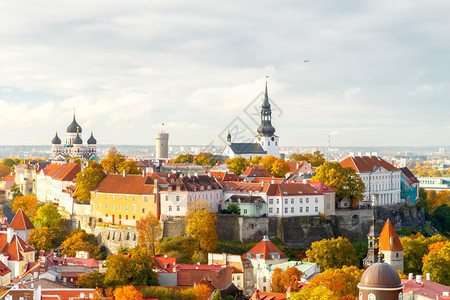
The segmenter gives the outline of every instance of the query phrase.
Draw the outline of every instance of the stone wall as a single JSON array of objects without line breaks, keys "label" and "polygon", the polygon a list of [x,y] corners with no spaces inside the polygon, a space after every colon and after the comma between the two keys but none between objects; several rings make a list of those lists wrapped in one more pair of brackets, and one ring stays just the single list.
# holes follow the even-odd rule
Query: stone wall
[{"label": "stone wall", "polygon": [[95,229],[94,234],[96,237],[98,242],[106,247],[108,253],[117,253],[120,248],[133,248],[137,247],[138,243],[138,233],[135,227],[131,227],[117,226],[111,224],[107,227],[101,226],[97,226]]}]

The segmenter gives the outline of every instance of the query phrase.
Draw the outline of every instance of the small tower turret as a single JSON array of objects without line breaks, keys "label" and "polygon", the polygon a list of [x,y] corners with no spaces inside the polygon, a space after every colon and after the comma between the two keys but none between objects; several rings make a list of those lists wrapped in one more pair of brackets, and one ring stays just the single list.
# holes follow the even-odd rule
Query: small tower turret
[{"label": "small tower turret", "polygon": [[279,138],[274,134],[276,129],[272,126],[271,119],[271,106],[269,102],[267,83],[266,81],[265,88],[265,93],[263,102],[261,108],[261,123],[257,130],[258,134],[257,141],[267,153],[267,155],[271,155],[276,157],[280,157],[278,142]]}]

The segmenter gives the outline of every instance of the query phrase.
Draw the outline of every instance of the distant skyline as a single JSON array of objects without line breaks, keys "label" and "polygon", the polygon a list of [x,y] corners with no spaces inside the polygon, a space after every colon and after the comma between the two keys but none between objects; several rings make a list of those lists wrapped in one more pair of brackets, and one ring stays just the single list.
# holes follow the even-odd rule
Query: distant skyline
[{"label": "distant skyline", "polygon": [[447,146],[450,133],[450,92],[448,71],[450,64],[450,21],[448,17],[450,2],[444,0],[427,2],[395,1],[234,1],[222,2],[200,1],[191,2],[179,1],[81,1],[57,2],[44,0],[38,2],[10,1],[0,4],[0,112],[0,145],[48,145],[57,130],[63,141],[75,106],[77,120],[83,129],[84,143],[92,129],[99,144],[138,145],[154,145],[154,135],[162,129],[170,134],[169,144],[222,145],[228,130],[244,131],[247,138],[256,135],[255,105],[267,79],[270,98],[277,109],[271,118],[282,146],[326,146],[330,135],[332,146]]}]

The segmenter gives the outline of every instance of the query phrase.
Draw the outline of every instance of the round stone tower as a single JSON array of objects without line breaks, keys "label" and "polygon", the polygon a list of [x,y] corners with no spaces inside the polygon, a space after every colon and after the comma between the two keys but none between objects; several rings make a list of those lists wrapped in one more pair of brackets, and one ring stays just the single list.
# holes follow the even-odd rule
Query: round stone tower
[{"label": "round stone tower", "polygon": [[155,136],[156,142],[156,158],[160,159],[163,158],[168,158],[168,146],[169,134],[164,132],[165,131],[161,131],[161,132],[156,134]]}]

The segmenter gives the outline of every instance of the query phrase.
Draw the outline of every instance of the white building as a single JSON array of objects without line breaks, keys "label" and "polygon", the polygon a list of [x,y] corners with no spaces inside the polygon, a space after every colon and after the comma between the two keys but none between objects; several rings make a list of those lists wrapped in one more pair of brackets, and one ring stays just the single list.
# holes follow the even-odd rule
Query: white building
[{"label": "white building", "polygon": [[401,202],[401,171],[391,164],[376,155],[367,156],[357,155],[359,156],[352,155],[340,162],[342,167],[351,167],[358,173],[366,188],[364,194],[364,199],[363,201],[368,203],[372,200],[372,196],[375,196],[375,205],[384,205],[393,204]]},{"label": "white building", "polygon": [[240,157],[251,159],[256,156],[260,156],[263,157],[267,155],[271,155],[280,158],[279,145],[279,137],[275,135],[275,129],[272,125],[271,120],[271,106],[269,102],[267,87],[267,83],[266,81],[265,91],[265,95],[261,109],[261,123],[257,130],[258,134],[254,143],[233,143],[231,140],[232,138],[230,133],[228,133],[226,146],[222,152],[222,155],[227,156],[231,158]]},{"label": "white building", "polygon": [[196,175],[190,176],[179,173],[173,173],[168,176],[166,180],[169,184],[167,187],[162,188],[160,192],[161,210],[161,216],[173,216],[182,217],[186,215],[189,203],[202,199],[208,203],[212,212],[216,212],[218,211],[223,199],[223,190],[221,185],[212,177],[205,175]]},{"label": "white building", "polygon": [[42,202],[59,204],[60,199],[66,197],[65,192],[69,186],[74,184],[76,176],[81,170],[81,166],[75,163],[53,162],[39,172],[36,176],[36,188],[37,192],[36,194],[38,201]]}]

